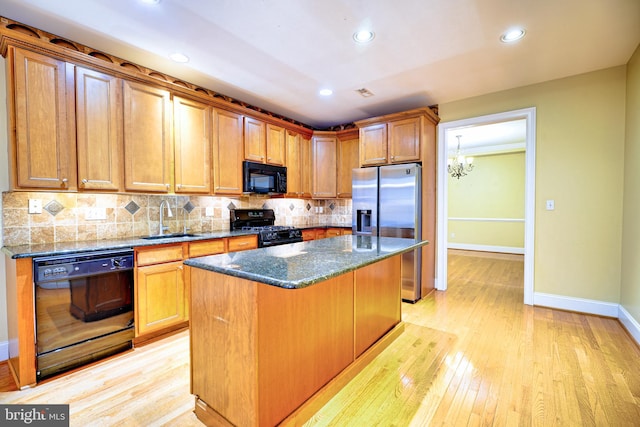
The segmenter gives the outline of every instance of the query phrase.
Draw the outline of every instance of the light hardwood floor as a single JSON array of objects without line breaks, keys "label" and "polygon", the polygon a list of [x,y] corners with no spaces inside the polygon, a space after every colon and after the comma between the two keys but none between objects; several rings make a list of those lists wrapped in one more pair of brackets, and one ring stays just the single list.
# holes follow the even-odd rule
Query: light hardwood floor
[{"label": "light hardwood floor", "polygon": [[[305,424],[311,426],[425,426],[440,425],[553,426],[640,426],[640,350],[616,320],[523,305],[522,281],[523,267],[521,257],[451,251],[449,258],[449,291],[432,294],[415,305],[403,304],[404,333]],[[10,391],[14,386],[6,381],[6,367],[0,370],[0,403],[70,403],[71,425],[189,426],[201,424],[192,413],[194,401],[189,393],[188,334],[184,332],[23,391]]]}]

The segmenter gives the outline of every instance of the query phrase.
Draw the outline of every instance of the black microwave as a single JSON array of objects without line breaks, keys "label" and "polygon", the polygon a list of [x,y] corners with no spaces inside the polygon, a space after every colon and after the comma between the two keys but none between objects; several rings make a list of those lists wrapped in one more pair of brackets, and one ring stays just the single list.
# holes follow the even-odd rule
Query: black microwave
[{"label": "black microwave", "polygon": [[286,182],[287,168],[285,167],[263,164],[247,161],[243,161],[243,192],[247,193],[274,194],[285,194],[287,191],[287,184]]}]

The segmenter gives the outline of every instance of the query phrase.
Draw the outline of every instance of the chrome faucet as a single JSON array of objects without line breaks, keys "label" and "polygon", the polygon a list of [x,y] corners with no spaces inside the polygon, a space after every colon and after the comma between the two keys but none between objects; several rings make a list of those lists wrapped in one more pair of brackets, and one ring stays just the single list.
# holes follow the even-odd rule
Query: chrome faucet
[{"label": "chrome faucet", "polygon": [[169,227],[164,225],[164,207],[166,207],[167,211],[167,216],[169,217],[173,217],[173,213],[172,212],[169,204],[167,200],[162,200],[159,208],[160,212],[159,231],[159,235],[163,235],[165,231],[166,231],[170,228]]}]

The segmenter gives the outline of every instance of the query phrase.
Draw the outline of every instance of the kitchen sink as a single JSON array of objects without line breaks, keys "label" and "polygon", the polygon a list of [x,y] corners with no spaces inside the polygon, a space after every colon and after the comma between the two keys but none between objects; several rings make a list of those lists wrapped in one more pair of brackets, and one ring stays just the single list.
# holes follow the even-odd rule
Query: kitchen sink
[{"label": "kitchen sink", "polygon": [[147,240],[153,240],[171,238],[193,237],[197,236],[195,234],[183,233],[173,233],[171,234],[155,235],[142,237],[140,238]]}]

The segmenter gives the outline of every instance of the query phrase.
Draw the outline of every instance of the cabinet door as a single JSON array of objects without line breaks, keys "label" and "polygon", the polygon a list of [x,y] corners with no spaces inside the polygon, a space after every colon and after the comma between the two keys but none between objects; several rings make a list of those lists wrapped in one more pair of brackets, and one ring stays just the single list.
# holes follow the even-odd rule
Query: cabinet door
[{"label": "cabinet door", "polygon": [[77,147],[78,177],[79,187],[86,190],[121,190],[123,169],[122,104],[122,80],[112,76],[76,66],[75,75]]},{"label": "cabinet door", "polygon": [[352,198],[352,170],[358,167],[359,156],[358,158],[359,141],[358,137],[353,139],[343,140],[338,142],[338,155],[337,178],[337,198]]},{"label": "cabinet door", "polygon": [[265,123],[256,119],[249,117],[244,117],[244,156],[245,160],[248,160],[261,163],[265,162],[266,151],[265,128]]},{"label": "cabinet door", "polygon": [[174,96],[173,102],[174,144],[175,165],[174,169],[175,177],[175,193],[211,193],[211,107],[203,103]]},{"label": "cabinet door", "polygon": [[266,163],[282,166],[285,166],[285,159],[286,131],[284,128],[270,124],[266,124]]},{"label": "cabinet door", "polygon": [[178,324],[187,320],[185,308],[185,291],[182,261],[160,264],[137,268],[136,279],[136,301],[135,322],[136,336]]},{"label": "cabinet door", "polygon": [[213,154],[214,194],[227,194],[238,195],[242,194],[242,171],[243,149],[243,115],[234,113],[223,110],[214,109],[213,116],[213,130],[214,150]]},{"label": "cabinet door", "polygon": [[312,198],[336,198],[336,187],[337,175],[336,171],[337,159],[337,137],[317,136],[312,137]]},{"label": "cabinet door", "polygon": [[[9,78],[13,77],[13,92],[8,94],[14,105],[15,137],[15,151],[12,155],[15,159],[15,186],[23,188],[42,188],[64,190],[76,188],[74,127],[72,114],[74,101],[67,99],[73,84],[73,66],[46,56],[20,49],[9,48],[9,57],[13,53],[13,73],[9,73]],[[68,81],[68,72],[72,81]]]},{"label": "cabinet door", "polygon": [[286,156],[287,178],[287,195],[293,197],[299,197],[301,193],[301,174],[302,176],[300,157],[300,136],[289,132],[286,132]]},{"label": "cabinet door", "polygon": [[388,122],[389,142],[389,163],[395,163],[416,162],[421,160],[420,151],[420,129],[421,117],[415,117],[394,121]]},{"label": "cabinet door", "polygon": [[165,90],[137,83],[124,81],[124,117],[125,189],[133,191],[167,192],[171,189],[170,170],[172,156],[171,141],[171,112],[170,93]]},{"label": "cabinet door", "polygon": [[300,197],[305,198],[311,198],[312,186],[311,145],[311,139],[301,134],[299,142],[300,146],[300,166],[301,192]]},{"label": "cabinet door", "polygon": [[359,151],[360,165],[362,166],[387,164],[387,127],[385,123],[367,126],[360,129],[359,146]]}]

